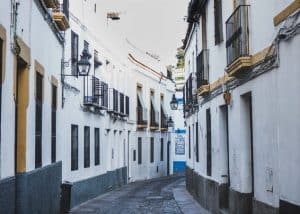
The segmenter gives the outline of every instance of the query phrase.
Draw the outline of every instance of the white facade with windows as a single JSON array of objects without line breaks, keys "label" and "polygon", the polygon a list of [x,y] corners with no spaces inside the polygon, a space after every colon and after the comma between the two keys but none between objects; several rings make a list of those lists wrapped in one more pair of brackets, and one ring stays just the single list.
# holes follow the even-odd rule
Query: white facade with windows
[{"label": "white facade with windows", "polygon": [[[96,9],[97,1],[38,0],[30,1],[12,1],[1,2],[0,17],[1,116],[0,167],[0,213],[59,213],[61,198],[63,211],[67,211],[76,205],[125,183],[141,179],[147,179],[167,175],[167,157],[171,158],[167,146],[172,137],[167,128],[167,118],[172,115],[168,104],[174,91],[174,85],[166,76],[166,69],[157,63],[150,66],[149,56],[140,56],[128,47],[126,47],[124,38],[110,38],[109,29],[97,27],[107,25],[106,12]],[[146,114],[147,123],[142,129],[138,127],[137,114],[137,85],[142,85],[144,105],[148,110]],[[78,76],[78,63],[85,48],[91,54],[89,76]],[[142,138],[142,147],[139,155],[138,151],[138,137]],[[151,120],[154,115],[155,127],[151,127]],[[151,102],[154,114],[150,114]],[[153,147],[149,141],[153,138]],[[138,156],[142,158],[138,164]]]},{"label": "white facade with windows", "polygon": [[[221,209],[227,210],[231,213],[298,213],[300,204],[299,185],[300,170],[287,170],[297,163],[300,156],[298,142],[300,138],[298,131],[299,123],[295,119],[299,113],[299,100],[295,94],[300,85],[294,80],[299,78],[297,71],[299,67],[299,34],[299,1],[220,1],[191,1],[188,18],[189,22],[189,28],[185,42],[186,81],[185,90],[185,120],[187,124],[187,139],[191,154],[188,158],[187,187],[199,200],[202,205],[213,212]],[[192,67],[189,62],[197,61],[196,69],[191,71]],[[195,72],[194,78],[189,82],[188,76],[191,72]],[[204,194],[210,201],[200,197]],[[197,5],[201,8],[198,12]]]}]

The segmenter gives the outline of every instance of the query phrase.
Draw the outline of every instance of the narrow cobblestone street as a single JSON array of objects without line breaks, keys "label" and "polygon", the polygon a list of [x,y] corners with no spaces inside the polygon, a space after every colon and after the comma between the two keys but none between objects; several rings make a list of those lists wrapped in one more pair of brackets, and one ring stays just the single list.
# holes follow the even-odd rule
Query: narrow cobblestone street
[{"label": "narrow cobblestone street", "polygon": [[74,208],[70,213],[76,214],[93,213],[102,214],[106,213],[111,214],[127,214],[154,213],[152,214],[166,213],[175,214],[179,213],[198,214],[204,214],[209,213],[202,209],[185,190],[185,177],[165,177],[163,178],[131,183],[117,190],[105,194],[97,198],[93,199]]}]

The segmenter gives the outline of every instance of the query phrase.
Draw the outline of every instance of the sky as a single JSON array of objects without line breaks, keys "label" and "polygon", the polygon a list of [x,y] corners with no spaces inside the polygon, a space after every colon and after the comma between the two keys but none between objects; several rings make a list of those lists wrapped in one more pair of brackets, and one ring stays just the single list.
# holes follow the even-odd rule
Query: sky
[{"label": "sky", "polygon": [[118,21],[107,21],[105,26],[109,36],[110,42],[122,38],[122,42],[128,40],[136,49],[142,52],[150,52],[151,54],[158,55],[161,61],[161,63],[165,65],[176,64],[176,59],[175,57],[178,47],[182,46],[182,40],[184,37],[186,32],[187,24],[184,19],[187,13],[187,7],[189,0],[96,0],[103,14],[110,12],[120,12],[121,19]]}]

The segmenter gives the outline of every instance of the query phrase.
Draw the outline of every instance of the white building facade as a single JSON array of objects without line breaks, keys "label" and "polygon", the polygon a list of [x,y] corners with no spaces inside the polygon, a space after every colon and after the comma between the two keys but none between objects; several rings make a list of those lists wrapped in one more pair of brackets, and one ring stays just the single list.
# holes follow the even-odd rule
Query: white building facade
[{"label": "white building facade", "polygon": [[53,4],[45,4],[40,1],[2,1],[0,9],[0,28],[1,34],[0,38],[1,66],[1,127],[0,160],[0,213],[32,213],[36,212],[49,213],[59,212],[60,206],[60,187],[62,175],[62,167],[60,150],[56,138],[56,129],[57,119],[61,114],[58,97],[61,91],[59,83],[64,41],[64,31],[69,27],[58,1]]},{"label": "white building facade", "polygon": [[[173,136],[168,127],[167,120],[172,114],[169,108],[169,103],[174,92],[174,83],[166,77],[166,69],[151,64],[132,50],[124,49],[119,52],[103,37],[105,29],[97,28],[99,19],[103,24],[107,21],[97,9],[97,1],[61,1],[51,0],[13,1],[1,2],[0,13],[1,125],[0,158],[0,213],[54,213],[65,212],[78,204],[131,181],[153,178],[170,174],[171,156],[168,147]],[[84,51],[89,53],[90,70],[88,75],[80,75],[79,64]]]},{"label": "white building facade", "polygon": [[226,210],[230,213],[298,213],[300,202],[299,188],[300,171],[295,167],[300,157],[298,142],[300,138],[298,131],[299,123],[296,118],[299,113],[299,100],[296,95],[299,85],[295,80],[299,78],[299,48],[300,44],[299,27],[299,1],[219,1],[190,1],[188,19],[189,25],[187,34],[184,42],[186,82],[184,91],[185,109],[185,119],[187,126],[188,157],[187,164],[187,188],[203,206],[214,213],[220,210]]}]

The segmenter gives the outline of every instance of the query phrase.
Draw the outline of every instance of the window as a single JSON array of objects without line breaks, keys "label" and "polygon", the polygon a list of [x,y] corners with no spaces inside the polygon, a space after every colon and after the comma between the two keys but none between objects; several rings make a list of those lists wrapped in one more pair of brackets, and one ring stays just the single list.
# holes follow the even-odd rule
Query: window
[{"label": "window", "polygon": [[95,2],[94,7],[94,11],[96,14],[97,10],[97,4]]},{"label": "window", "polygon": [[78,126],[76,125],[71,125],[71,170],[77,170],[78,168]]},{"label": "window", "polygon": [[51,121],[51,159],[52,163],[56,162],[56,124],[57,106],[57,87],[54,85],[52,85],[52,104]]},{"label": "window", "polygon": [[214,7],[215,25],[215,43],[216,45],[222,42],[223,40],[223,28],[222,23],[223,25],[222,16],[222,0],[214,0]]},{"label": "window", "polygon": [[189,131],[188,136],[189,149],[188,153],[189,151],[189,159],[191,159],[191,134],[190,125],[188,128],[188,133]]},{"label": "window", "polygon": [[151,140],[150,147],[150,163],[153,163],[154,161],[154,138],[152,137],[149,139]]},{"label": "window", "polygon": [[36,72],[36,100],[35,119],[35,168],[38,168],[42,166],[42,119],[43,99],[43,76],[38,72]]},{"label": "window", "polygon": [[160,156],[160,160],[163,161],[164,159],[164,141],[162,137],[161,139],[161,145]]},{"label": "window", "polygon": [[124,107],[125,98],[123,93],[118,94],[120,95],[120,113],[124,115],[125,115],[125,105]]},{"label": "window", "polygon": [[95,128],[94,132],[95,136],[94,135],[95,141],[95,165],[99,165],[100,163],[100,132],[99,128]]},{"label": "window", "polygon": [[86,168],[90,167],[90,127],[85,126],[84,129],[84,168]]},{"label": "window", "polygon": [[133,161],[136,161],[136,150],[133,150]]},{"label": "window", "polygon": [[198,122],[196,122],[195,130],[196,128],[195,132],[196,130],[196,162],[199,162],[199,143],[198,128]]},{"label": "window", "polygon": [[141,164],[142,162],[142,139],[140,136],[138,139],[138,164]]},{"label": "window", "polygon": [[212,156],[211,152],[212,154],[211,148],[212,150],[211,145],[211,114],[210,109],[207,109],[206,112],[206,125],[207,131],[206,129],[207,139],[207,176],[211,176],[212,166]]},{"label": "window", "polygon": [[77,76],[78,74],[77,61],[78,63],[78,36],[75,32],[71,31],[71,71],[72,75]]},{"label": "window", "polygon": [[126,116],[129,116],[130,109],[129,105],[130,106],[129,102],[129,98],[127,95],[125,99],[126,105]]}]

